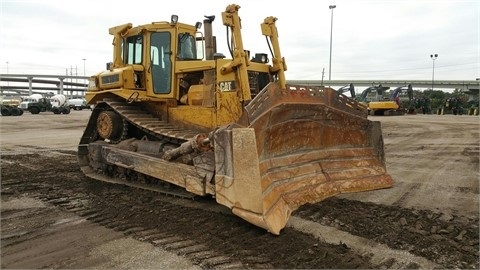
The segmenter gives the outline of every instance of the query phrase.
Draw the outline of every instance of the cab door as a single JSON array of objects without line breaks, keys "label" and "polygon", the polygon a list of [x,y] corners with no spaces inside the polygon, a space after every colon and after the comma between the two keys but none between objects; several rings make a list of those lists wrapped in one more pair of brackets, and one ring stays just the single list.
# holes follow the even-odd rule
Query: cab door
[{"label": "cab door", "polygon": [[172,73],[173,67],[171,58],[172,54],[171,41],[171,32],[155,32],[150,34],[150,67],[149,69],[151,77],[151,89],[147,89],[147,94],[155,96],[173,97],[172,88]]}]

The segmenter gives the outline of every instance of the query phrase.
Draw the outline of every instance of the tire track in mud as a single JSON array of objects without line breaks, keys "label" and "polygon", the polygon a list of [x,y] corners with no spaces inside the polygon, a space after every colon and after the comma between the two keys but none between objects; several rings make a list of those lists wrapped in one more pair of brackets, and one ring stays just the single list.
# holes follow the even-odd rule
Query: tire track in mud
[{"label": "tire track in mud", "polygon": [[[185,257],[204,268],[393,268],[425,268],[421,264],[405,261],[400,262],[391,256],[379,261],[372,262],[374,255],[365,250],[359,252],[339,239],[338,243],[327,243],[308,233],[304,233],[295,227],[286,227],[279,236],[274,236],[222,210],[212,201],[202,199],[195,202],[167,197],[148,191],[94,181],[83,177],[77,165],[74,152],[62,151],[45,156],[45,151],[39,154],[2,156],[2,196],[32,195],[43,201],[74,213],[90,221],[122,233],[140,241],[146,242]],[[373,241],[399,251],[403,250],[447,268],[478,268],[478,217],[470,219],[459,217],[447,220],[441,214],[425,211],[332,198],[319,203],[302,207],[294,213],[296,217]],[[62,170],[51,170],[60,163]],[[20,171],[15,169],[19,164],[23,165]],[[40,159],[44,166],[37,166]]]},{"label": "tire track in mud", "polygon": [[400,206],[404,205],[406,201],[410,195],[410,194],[414,192],[419,188],[421,187],[421,184],[419,183],[413,183],[411,184],[407,184],[410,186],[408,191],[403,194],[399,199],[392,204],[392,205],[396,206]]},{"label": "tire track in mud", "polygon": [[[325,226],[334,227],[351,234],[369,239],[397,250],[405,250],[417,256],[427,258],[445,268],[478,269],[479,265],[479,240],[478,236],[479,230],[479,221],[478,216],[474,217],[449,216],[431,211],[403,208],[337,198],[330,198],[319,204],[300,208],[294,215]],[[412,264],[406,268],[412,268]]]},{"label": "tire track in mud", "polygon": [[[182,255],[203,268],[256,268],[260,269],[283,268],[376,268],[380,266],[371,264],[368,256],[361,256],[346,246],[325,243],[310,235],[286,227],[280,236],[275,236],[230,214],[215,210],[218,206],[210,200],[201,200],[194,202],[198,207],[187,207],[188,203],[172,204],[164,196],[153,192],[99,182],[83,177],[76,163],[75,152],[67,152],[20,155],[8,155],[2,157],[2,197],[27,196],[37,198],[44,202],[69,211],[88,220],[120,232],[135,239],[159,246],[168,251]],[[28,165],[42,163],[41,168]],[[16,170],[21,163],[21,170]]]},{"label": "tire track in mud", "polygon": [[398,118],[381,118],[382,126],[386,128],[384,134],[386,152],[387,170],[395,182],[394,187],[387,191],[379,191],[372,195],[358,194],[351,196],[342,196],[346,198],[355,198],[356,200],[367,201],[408,208],[424,209],[457,215],[470,216],[478,216],[478,192],[479,188],[478,179],[480,175],[478,171],[479,149],[479,134],[478,123],[467,117],[429,116],[409,116]]}]

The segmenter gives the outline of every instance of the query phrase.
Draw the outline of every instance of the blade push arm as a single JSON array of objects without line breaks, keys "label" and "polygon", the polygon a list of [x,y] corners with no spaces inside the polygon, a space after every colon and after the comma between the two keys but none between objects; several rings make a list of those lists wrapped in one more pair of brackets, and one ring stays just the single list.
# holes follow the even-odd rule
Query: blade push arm
[{"label": "blade push arm", "polygon": [[242,92],[242,98],[245,102],[251,100],[251,95],[250,88],[248,80],[248,76],[247,67],[250,64],[248,56],[244,49],[241,32],[240,30],[241,28],[240,18],[238,14],[239,7],[241,6],[233,4],[227,7],[225,12],[222,13],[223,24],[231,29],[232,33],[232,38],[231,42],[233,51],[232,54],[233,60],[229,63],[221,67],[222,74],[227,74],[235,71],[237,75],[239,82],[240,88]]},{"label": "blade push arm", "polygon": [[279,86],[284,90],[286,86],[286,81],[284,71],[288,70],[287,69],[285,59],[281,56],[279,43],[278,36],[278,32],[275,23],[278,18],[272,17],[267,17],[261,25],[262,33],[265,36],[270,39],[270,43],[272,44],[273,48],[272,62],[272,66],[269,70],[273,73],[277,73]]}]

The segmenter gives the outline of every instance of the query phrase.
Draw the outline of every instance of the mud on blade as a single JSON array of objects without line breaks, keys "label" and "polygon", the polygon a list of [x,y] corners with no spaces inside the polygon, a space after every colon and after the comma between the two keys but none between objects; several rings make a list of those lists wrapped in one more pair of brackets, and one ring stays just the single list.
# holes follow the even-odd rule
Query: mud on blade
[{"label": "mud on blade", "polygon": [[246,106],[246,112],[237,125],[217,131],[215,135],[216,185],[216,198],[218,202],[232,208],[234,214],[275,234],[279,234],[286,224],[292,212],[300,206],[307,203],[315,203],[337,194],[371,190],[392,187],[393,181],[386,171],[382,136],[380,123],[367,120],[367,108],[355,101],[330,89],[290,86],[285,90],[279,89],[276,83],[271,83]]}]

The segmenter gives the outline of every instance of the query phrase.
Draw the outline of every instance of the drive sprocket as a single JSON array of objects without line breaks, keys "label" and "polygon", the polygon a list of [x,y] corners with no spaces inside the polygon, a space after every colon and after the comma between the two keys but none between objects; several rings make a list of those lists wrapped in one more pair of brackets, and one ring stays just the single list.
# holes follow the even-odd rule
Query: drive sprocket
[{"label": "drive sprocket", "polygon": [[123,121],[120,115],[113,111],[103,111],[99,113],[97,120],[97,130],[98,134],[101,138],[106,139],[113,141],[117,141],[120,140],[123,133],[123,127],[124,129]]}]

